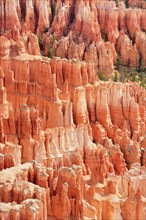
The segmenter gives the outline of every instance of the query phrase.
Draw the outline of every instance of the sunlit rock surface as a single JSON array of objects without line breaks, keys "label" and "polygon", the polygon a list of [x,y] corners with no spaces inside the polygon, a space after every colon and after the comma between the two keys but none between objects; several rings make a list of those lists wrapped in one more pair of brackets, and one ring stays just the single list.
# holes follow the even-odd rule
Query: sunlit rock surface
[{"label": "sunlit rock surface", "polygon": [[[59,219],[66,220],[82,219],[97,220],[142,220],[146,218],[146,90],[136,82],[127,82],[123,83],[110,81],[104,82],[99,80],[97,72],[103,72],[109,79],[114,69],[119,54],[124,65],[137,67],[141,61],[146,67],[146,55],[145,48],[146,44],[145,25],[146,14],[143,1],[128,1],[132,8],[126,8],[122,0],[117,6],[114,1],[91,1],[87,0],[75,1],[67,0],[63,1],[59,0],[55,1],[39,0],[35,1],[1,0],[0,5],[0,29],[1,33],[0,40],[0,219],[51,220]],[[50,53],[50,58],[41,55],[43,50],[44,55]]]}]

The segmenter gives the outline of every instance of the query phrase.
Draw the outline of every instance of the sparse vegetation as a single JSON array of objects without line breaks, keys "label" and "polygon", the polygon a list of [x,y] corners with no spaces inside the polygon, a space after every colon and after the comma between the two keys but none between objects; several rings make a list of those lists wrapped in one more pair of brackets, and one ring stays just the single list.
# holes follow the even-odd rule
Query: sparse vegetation
[{"label": "sparse vegetation", "polygon": [[118,82],[120,79],[120,74],[116,69],[113,74],[113,80],[114,82]]},{"label": "sparse vegetation", "polygon": [[56,40],[56,35],[54,33],[52,36],[51,43],[53,44]]},{"label": "sparse vegetation", "polygon": [[53,50],[49,45],[48,50],[48,57],[52,59],[53,57]]},{"label": "sparse vegetation", "polygon": [[40,48],[41,49],[43,45],[41,34],[38,38],[38,40]]},{"label": "sparse vegetation", "polygon": [[[128,80],[133,82],[137,82],[142,86],[146,88],[146,68],[145,68],[143,63],[141,59],[140,62],[140,64],[138,68],[133,68],[133,69],[129,67],[123,65],[122,62],[121,58],[122,57],[118,56],[116,66],[116,70],[114,71],[114,75],[113,80],[116,81],[125,82],[123,81],[128,81]],[[119,76],[118,78],[118,74],[119,72]]]},{"label": "sparse vegetation", "polygon": [[[55,34],[51,34],[53,35],[50,37],[50,42],[48,48],[48,56],[49,58],[53,58],[53,45],[56,40],[56,38]],[[42,36],[40,36],[42,35],[38,36],[38,40],[40,49],[41,55],[43,55],[44,48],[43,43]]]},{"label": "sparse vegetation", "polygon": [[53,45],[56,40],[56,38],[55,34],[53,34],[50,40],[50,43],[48,47],[48,56],[49,58],[53,58]]},{"label": "sparse vegetation", "polygon": [[99,74],[98,72],[98,76],[100,80],[104,81],[108,81],[108,80],[101,71]]},{"label": "sparse vegetation", "polygon": [[[146,67],[145,69],[142,61],[140,62],[140,66],[137,68],[131,68],[123,65],[122,62],[121,58],[119,55],[118,57],[115,69],[113,73],[113,77],[112,78],[114,82],[126,82],[128,81],[137,82],[143,87],[146,89]],[[103,81],[107,81],[108,80],[102,72],[101,71],[98,75],[99,79]]]},{"label": "sparse vegetation", "polygon": [[116,6],[118,6],[119,0],[115,0]]},{"label": "sparse vegetation", "polygon": [[43,54],[43,43],[41,35],[39,36],[38,37],[38,44],[39,42],[40,52],[42,56]]}]

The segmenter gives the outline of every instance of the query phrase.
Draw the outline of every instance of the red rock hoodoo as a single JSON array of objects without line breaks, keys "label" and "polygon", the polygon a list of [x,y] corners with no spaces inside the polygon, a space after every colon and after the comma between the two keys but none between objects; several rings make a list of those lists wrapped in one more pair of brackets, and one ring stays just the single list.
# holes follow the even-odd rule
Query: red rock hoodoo
[{"label": "red rock hoodoo", "polygon": [[[0,7],[0,220],[127,220],[146,220],[146,90],[142,86],[145,80],[146,68],[146,6],[145,1],[132,1],[66,0],[0,0]],[[135,71],[140,71],[143,78],[141,84],[136,80],[114,80],[123,68]],[[100,80],[101,75],[109,80],[105,81]],[[118,65],[119,69],[115,70]]]}]

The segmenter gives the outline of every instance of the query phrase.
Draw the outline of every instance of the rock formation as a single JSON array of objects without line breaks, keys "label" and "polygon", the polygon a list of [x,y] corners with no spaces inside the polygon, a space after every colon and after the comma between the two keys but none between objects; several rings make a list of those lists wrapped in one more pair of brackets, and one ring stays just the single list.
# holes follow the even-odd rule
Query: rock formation
[{"label": "rock formation", "polygon": [[[74,1],[69,0],[47,1],[25,1],[1,0],[0,5],[0,28],[1,32],[0,41],[0,219],[38,219],[42,220],[69,219],[134,220],[146,218],[146,116],[146,90],[136,82],[114,82],[110,80],[106,82],[100,81],[97,73],[103,73],[105,77],[110,78],[119,54],[123,64],[132,68],[138,67],[141,61],[146,68],[146,55],[145,50],[146,40],[144,19],[146,14],[141,0],[140,9],[134,8],[127,9],[123,1],[116,5],[114,1],[92,1],[88,0]],[[135,8],[139,1],[133,1]]]},{"label": "rock formation", "polygon": [[[142,62],[145,68],[146,65],[145,49],[143,53],[141,48],[137,47],[136,39],[138,32],[138,28],[142,30],[142,34],[139,35],[139,41],[143,42],[142,48],[145,48],[145,42],[146,37],[145,33],[146,29],[145,21],[146,13],[144,9],[136,8],[135,7],[144,7],[144,1],[128,1],[129,6],[135,6],[134,8],[126,8],[123,2],[121,0],[117,6],[114,1],[94,1],[89,0],[85,1],[64,1],[51,2],[46,0],[33,2],[32,0],[19,2],[19,1],[2,0],[0,5],[1,15],[0,27],[1,33],[8,32],[13,28],[19,29],[23,24],[27,25],[27,32],[22,29],[21,45],[19,40],[18,46],[22,47],[22,41],[25,41],[25,46],[29,52],[37,56],[38,52],[34,53],[32,42],[37,40],[28,33],[31,31],[39,36],[42,53],[47,56],[58,56],[62,58],[85,60],[87,62],[94,62],[96,66],[96,70],[106,75],[112,73],[117,59],[117,54],[121,56],[123,65],[128,64],[132,68],[137,68]],[[112,51],[116,55],[114,59],[108,58],[110,54],[106,46],[108,39],[112,44]],[[125,35],[123,40],[124,46],[121,40],[121,30]],[[94,44],[94,57],[90,51]],[[27,47],[27,40],[28,38],[30,43]],[[108,63],[103,61],[104,59],[109,61]],[[121,51],[119,51],[119,47],[122,47]],[[128,60],[124,60],[123,55]],[[117,42],[119,46],[116,46]],[[10,37],[14,40],[12,36]]]}]

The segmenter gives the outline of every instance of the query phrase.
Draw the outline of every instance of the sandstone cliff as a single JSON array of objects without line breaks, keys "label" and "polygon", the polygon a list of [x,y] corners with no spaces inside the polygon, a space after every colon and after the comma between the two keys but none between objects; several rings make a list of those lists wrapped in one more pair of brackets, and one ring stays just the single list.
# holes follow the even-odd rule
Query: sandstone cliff
[{"label": "sandstone cliff", "polygon": [[[67,219],[71,216],[76,219],[87,217],[90,219],[106,219],[107,217],[103,210],[109,206],[110,213],[108,215],[110,219],[125,218],[130,203],[127,201],[137,198],[137,190],[140,189],[140,196],[138,197],[137,204],[141,203],[141,209],[144,210],[145,204],[145,168],[141,166],[141,162],[145,167],[145,148],[144,139],[146,128],[146,120],[145,116],[146,110],[145,90],[136,83],[127,83],[123,84],[119,83],[97,81],[94,66],[85,62],[75,61],[68,61],[64,59],[47,59],[40,56],[22,54],[16,57],[4,56],[0,59],[1,70],[1,86],[0,143],[1,193],[1,203],[0,214],[1,218],[16,219],[16,216],[21,216],[25,215],[27,220],[32,215],[31,219],[46,219],[52,216],[58,219]],[[144,218],[144,214],[137,208],[135,215],[140,215]],[[30,215],[32,206],[34,212]],[[130,192],[132,197],[128,196]],[[97,183],[103,184],[98,186]],[[21,189],[25,189],[22,193]]]},{"label": "sandstone cliff", "polygon": [[[19,46],[22,45],[22,40],[29,53],[35,53],[31,42],[36,41],[34,35],[29,35],[30,31],[37,34],[39,41],[42,54],[49,57],[56,56],[63,58],[84,60],[87,62],[94,62],[95,64],[96,71],[101,72],[109,78],[114,69],[117,59],[117,55],[121,57],[122,63],[123,65],[127,65],[132,68],[136,68],[142,65],[146,67],[145,43],[146,39],[146,26],[145,22],[146,18],[146,14],[145,9],[137,8],[135,7],[144,7],[144,1],[128,1],[129,8],[126,8],[124,2],[121,1],[116,5],[115,1],[102,1],[94,0],[96,1],[87,0],[81,1],[75,0],[74,2],[66,0],[64,1],[50,1],[46,0],[40,1],[31,1],[33,0],[19,2],[18,0],[16,1],[2,0],[0,4],[1,17],[0,28],[2,35],[5,31],[9,39],[11,34],[9,33],[12,28],[22,31],[21,37],[16,38],[16,34],[13,30],[13,36],[11,36],[14,41],[19,40]],[[140,49],[137,45],[137,34],[139,36],[138,41],[142,42]],[[124,34],[123,38],[121,38],[121,32]],[[107,47],[107,42],[112,44]],[[21,27],[25,25],[25,29]],[[27,38],[29,42],[27,46]],[[94,57],[92,53],[96,55]]]}]

